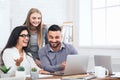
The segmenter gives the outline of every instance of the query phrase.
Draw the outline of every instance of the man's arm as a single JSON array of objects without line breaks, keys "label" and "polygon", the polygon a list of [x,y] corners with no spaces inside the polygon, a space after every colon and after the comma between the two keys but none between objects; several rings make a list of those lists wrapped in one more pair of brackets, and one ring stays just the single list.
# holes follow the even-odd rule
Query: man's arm
[{"label": "man's arm", "polygon": [[71,55],[75,55],[78,54],[77,49],[76,51],[75,47],[70,44],[67,46],[69,47],[69,51]]},{"label": "man's arm", "polygon": [[47,71],[51,72],[52,74],[54,72],[63,70],[64,68],[62,64],[54,65],[52,66],[50,62],[50,61],[47,56],[41,56],[40,59],[42,68]]}]

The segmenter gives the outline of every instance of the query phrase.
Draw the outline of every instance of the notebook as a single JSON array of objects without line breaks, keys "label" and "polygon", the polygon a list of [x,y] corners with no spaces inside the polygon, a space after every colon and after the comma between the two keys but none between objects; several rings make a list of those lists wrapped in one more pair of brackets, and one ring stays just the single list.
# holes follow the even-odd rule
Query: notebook
[{"label": "notebook", "polygon": [[68,55],[67,57],[65,70],[61,72],[59,71],[58,71],[52,74],[57,75],[70,75],[79,74],[83,74],[87,73],[88,62],[89,56],[85,55]]},{"label": "notebook", "polygon": [[95,66],[101,66],[106,68],[107,70],[108,68],[109,74],[112,74],[112,67],[111,63],[112,65],[111,60],[111,56],[103,55],[96,55],[95,54],[94,59]]}]

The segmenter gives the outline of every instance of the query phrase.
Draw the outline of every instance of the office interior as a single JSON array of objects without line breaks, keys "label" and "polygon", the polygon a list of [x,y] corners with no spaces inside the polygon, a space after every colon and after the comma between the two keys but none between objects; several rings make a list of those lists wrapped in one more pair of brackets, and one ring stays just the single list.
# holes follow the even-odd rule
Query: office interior
[{"label": "office interior", "polygon": [[89,69],[92,69],[93,65],[94,65],[93,58],[94,55],[109,55],[112,57],[113,69],[116,71],[120,71],[119,66],[120,68],[120,34],[120,27],[119,29],[120,23],[119,24],[120,18],[120,0],[0,0],[0,29],[0,50],[2,50],[6,43],[11,32],[13,28],[24,23],[25,19],[30,8],[38,8],[42,13],[43,19],[43,23],[47,25],[48,27],[53,24],[63,25],[64,22],[73,22],[73,45],[78,51],[80,55],[90,55]]}]

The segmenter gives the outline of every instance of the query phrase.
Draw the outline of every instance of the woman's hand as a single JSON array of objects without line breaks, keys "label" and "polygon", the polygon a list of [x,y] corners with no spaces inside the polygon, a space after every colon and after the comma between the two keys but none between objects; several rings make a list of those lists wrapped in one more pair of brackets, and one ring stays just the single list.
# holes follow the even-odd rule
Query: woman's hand
[{"label": "woman's hand", "polygon": [[40,60],[36,59],[35,60],[35,64],[36,62],[37,66],[41,68],[41,65]]},{"label": "woman's hand", "polygon": [[23,61],[23,57],[21,57],[17,59],[14,59],[16,66],[20,66],[21,62]]},{"label": "woman's hand", "polygon": [[38,72],[41,74],[49,74],[51,73],[42,69]]}]

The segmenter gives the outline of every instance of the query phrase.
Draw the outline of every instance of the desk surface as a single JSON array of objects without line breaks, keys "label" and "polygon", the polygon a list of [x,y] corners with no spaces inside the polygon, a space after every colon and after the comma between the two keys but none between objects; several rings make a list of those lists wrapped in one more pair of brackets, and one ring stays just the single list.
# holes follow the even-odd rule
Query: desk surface
[{"label": "desk surface", "polygon": [[[61,80],[66,79],[73,78],[73,79],[78,78],[83,78],[88,76],[92,76],[90,75],[73,75],[69,76],[54,76],[41,79],[35,79],[38,80]],[[89,79],[92,80],[120,80],[120,78],[114,78],[110,77],[107,77],[103,78],[99,78]],[[30,78],[26,78],[26,80],[30,80]],[[71,80],[72,80],[72,79],[71,79]]]}]

